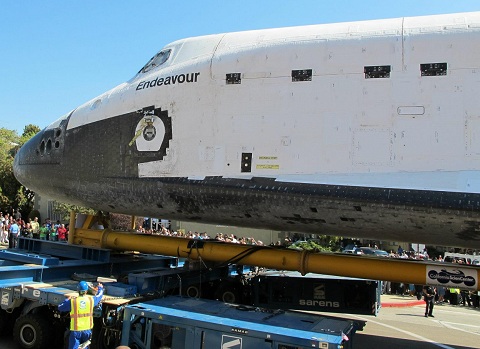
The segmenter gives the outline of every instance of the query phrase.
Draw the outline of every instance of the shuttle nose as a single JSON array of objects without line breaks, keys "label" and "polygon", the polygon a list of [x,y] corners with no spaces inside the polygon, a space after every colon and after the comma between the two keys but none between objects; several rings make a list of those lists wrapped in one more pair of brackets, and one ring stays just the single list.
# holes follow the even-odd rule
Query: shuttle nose
[{"label": "shuttle nose", "polygon": [[13,172],[17,180],[26,187],[32,190],[38,190],[37,182],[39,177],[42,177],[43,170],[42,167],[42,160],[39,153],[39,145],[44,134],[44,131],[41,131],[31,139],[24,144],[17,153],[14,160]]},{"label": "shuttle nose", "polygon": [[52,192],[58,183],[57,179],[63,172],[61,168],[64,145],[64,139],[65,127],[63,122],[54,126],[50,126],[41,131],[23,145],[15,156],[13,170],[15,176],[20,183],[29,189],[36,192],[48,194]]},{"label": "shuttle nose", "polygon": [[24,167],[19,165],[21,164],[19,163],[25,163],[25,158],[27,157],[26,153],[29,151],[25,148],[29,146],[28,142],[27,141],[20,149],[16,154],[14,159],[13,170],[15,178],[19,181],[22,185],[27,186],[25,183],[25,180],[27,177],[24,172]]}]

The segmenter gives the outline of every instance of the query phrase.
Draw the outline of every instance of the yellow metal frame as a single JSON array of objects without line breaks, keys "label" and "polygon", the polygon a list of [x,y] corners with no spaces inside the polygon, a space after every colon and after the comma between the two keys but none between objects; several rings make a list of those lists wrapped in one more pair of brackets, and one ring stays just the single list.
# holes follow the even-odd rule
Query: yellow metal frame
[{"label": "yellow metal frame", "polygon": [[476,273],[476,290],[480,290],[479,286],[480,268],[471,266],[463,266],[443,263],[376,257],[331,253],[321,253],[263,246],[244,245],[212,241],[192,240],[183,238],[112,231],[108,229],[100,230],[90,229],[94,221],[93,217],[86,220],[82,228],[70,229],[69,243],[88,246],[104,248],[120,251],[136,251],[144,253],[159,254],[220,263],[231,262],[237,264],[257,266],[280,270],[298,271],[302,274],[314,273],[388,281],[420,285],[432,284],[427,281],[428,267],[434,267],[439,271],[442,266]]}]

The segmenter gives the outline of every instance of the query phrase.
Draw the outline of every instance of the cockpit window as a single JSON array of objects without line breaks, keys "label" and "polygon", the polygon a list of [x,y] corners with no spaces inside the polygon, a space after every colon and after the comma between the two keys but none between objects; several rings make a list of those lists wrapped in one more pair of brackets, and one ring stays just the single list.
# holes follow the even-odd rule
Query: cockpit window
[{"label": "cockpit window", "polygon": [[139,72],[140,73],[145,73],[165,63],[168,59],[170,55],[171,51],[171,49],[165,49],[156,54],[155,56],[151,58],[148,62]]}]

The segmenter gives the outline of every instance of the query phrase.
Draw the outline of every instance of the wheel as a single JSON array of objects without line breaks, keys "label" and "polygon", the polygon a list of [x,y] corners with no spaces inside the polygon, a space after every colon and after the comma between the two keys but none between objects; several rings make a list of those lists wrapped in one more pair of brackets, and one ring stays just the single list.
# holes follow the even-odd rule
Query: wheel
[{"label": "wheel", "polygon": [[2,337],[5,336],[10,335],[12,334],[13,326],[16,316],[18,316],[18,311],[13,311],[15,312],[10,313],[2,309],[0,309],[0,334]]},{"label": "wheel", "polygon": [[226,283],[226,284],[221,285],[217,291],[216,296],[217,299],[223,302],[228,303],[241,303],[241,298],[240,293],[238,289],[234,284],[230,283]]},{"label": "wheel", "polygon": [[20,308],[16,308],[11,311],[5,311],[7,310],[0,309],[0,336],[8,336],[12,335],[14,324],[20,313]]},{"label": "wheel", "polygon": [[9,323],[9,315],[5,310],[1,309],[0,310],[0,335],[8,335],[7,326]]},{"label": "wheel", "polygon": [[18,318],[14,325],[13,334],[14,339],[21,348],[26,349],[45,349],[49,347],[52,335],[51,330],[51,326],[48,319],[36,314],[28,314]]},{"label": "wheel", "polygon": [[201,294],[201,292],[198,286],[194,285],[190,286],[189,286],[185,292],[186,295],[191,298],[200,298]]},{"label": "wheel", "polygon": [[222,295],[221,298],[222,301],[226,303],[237,303],[239,302],[239,298],[238,293],[234,290],[225,290]]}]

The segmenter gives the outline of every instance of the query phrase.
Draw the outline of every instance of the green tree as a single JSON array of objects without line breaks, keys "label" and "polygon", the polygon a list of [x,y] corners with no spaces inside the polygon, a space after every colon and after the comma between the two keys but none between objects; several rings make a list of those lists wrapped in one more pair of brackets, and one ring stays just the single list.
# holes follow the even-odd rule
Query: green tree
[{"label": "green tree", "polygon": [[13,161],[16,150],[19,144],[19,138],[16,132],[5,128],[0,128],[0,202],[3,209],[12,209],[15,202],[15,199],[19,186],[18,182],[13,175]]},{"label": "green tree", "polygon": [[298,241],[288,246],[288,248],[300,250],[306,250],[320,252],[336,252],[340,251],[340,243],[341,237],[322,235],[318,235],[318,238],[314,239],[310,239],[306,241]]},{"label": "green tree", "polygon": [[73,211],[76,213],[80,213],[84,214],[95,215],[96,211],[91,209],[79,206],[68,204],[57,202],[55,200],[53,207],[53,211],[56,213],[61,215],[61,220],[64,221],[68,221],[70,216],[70,212]]},{"label": "green tree", "polygon": [[0,128],[0,207],[4,210],[10,211],[18,207],[24,214],[28,214],[32,208],[33,204],[33,199],[34,193],[21,185],[14,176],[13,171],[13,167],[14,157],[19,148],[27,141],[40,131],[39,127],[31,124],[25,127],[23,133],[20,137],[16,131]]},{"label": "green tree", "polygon": [[[128,215],[118,214],[114,213],[110,213],[110,219],[111,229],[116,230],[125,231],[129,231],[131,228],[131,220],[132,216]],[[135,226],[136,228],[141,227],[144,221],[144,217],[135,217]]]},{"label": "green tree", "polygon": [[40,132],[40,128],[37,126],[32,124],[28,124],[30,125],[25,126],[21,137],[20,138],[20,146],[24,144],[39,132]]},{"label": "green tree", "polygon": [[[61,221],[69,221],[71,211],[78,213],[92,215],[97,215],[103,216],[104,227],[114,230],[126,231],[130,231],[131,227],[131,220],[132,216],[128,215],[113,213],[109,213],[99,212],[89,208],[67,204],[56,202],[54,202],[54,206],[53,208],[54,212],[61,215]],[[135,217],[135,227],[141,227],[144,221],[144,217]]]}]

